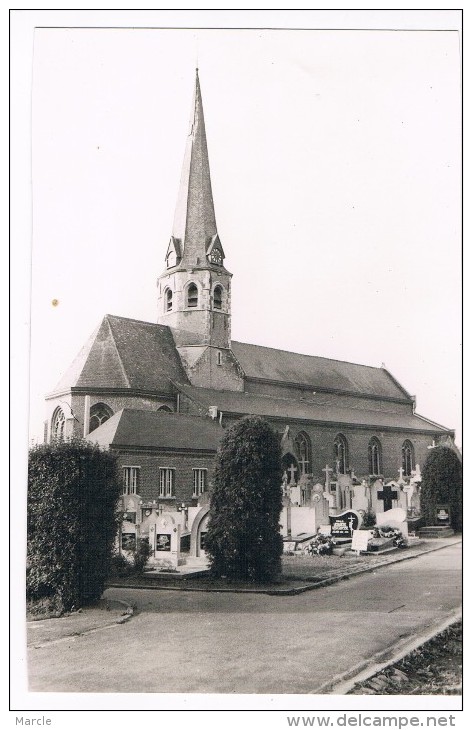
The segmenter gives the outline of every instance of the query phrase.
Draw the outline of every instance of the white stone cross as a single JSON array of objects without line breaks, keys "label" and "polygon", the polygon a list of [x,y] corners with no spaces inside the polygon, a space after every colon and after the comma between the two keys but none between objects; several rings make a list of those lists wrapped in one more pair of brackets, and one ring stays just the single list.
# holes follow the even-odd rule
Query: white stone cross
[{"label": "white stone cross", "polygon": [[328,490],[330,479],[329,475],[334,470],[330,468],[328,464],[321,470],[325,472],[326,479],[325,477],[325,484]]},{"label": "white stone cross", "polygon": [[403,467],[399,467],[401,468],[398,470],[400,477],[399,476],[399,481],[402,481],[403,479]]}]

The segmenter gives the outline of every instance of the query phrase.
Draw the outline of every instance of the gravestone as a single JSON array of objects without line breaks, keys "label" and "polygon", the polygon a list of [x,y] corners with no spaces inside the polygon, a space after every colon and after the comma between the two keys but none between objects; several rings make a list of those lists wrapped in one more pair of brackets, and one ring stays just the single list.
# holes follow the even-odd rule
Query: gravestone
[{"label": "gravestone", "polygon": [[365,480],[363,483],[354,485],[353,490],[352,504],[352,508],[356,511],[361,511],[367,512],[369,509],[369,488]]},{"label": "gravestone", "polygon": [[390,526],[393,528],[399,529],[404,537],[408,538],[408,527],[406,510],[401,508],[395,508],[382,513],[377,513],[376,518],[376,522],[377,526]]},{"label": "gravestone", "polygon": [[394,499],[397,502],[399,493],[399,489],[392,488],[391,484],[384,485],[382,490],[377,491],[377,499],[383,502],[383,511],[386,512],[392,509]]},{"label": "gravestone", "polygon": [[451,514],[450,505],[436,505],[435,509],[436,521],[436,525],[447,526],[445,527],[450,527],[451,523]]},{"label": "gravestone", "polygon": [[180,515],[176,513],[173,514],[164,512],[162,515],[153,514],[150,518],[149,531],[149,540],[152,552],[150,562],[154,563],[156,567],[167,568],[177,568],[180,563],[181,526],[179,522]]},{"label": "gravestone", "polygon": [[366,552],[368,549],[368,541],[372,538],[373,532],[372,530],[355,530],[353,534],[352,541],[351,550],[358,552]]},{"label": "gravestone", "polygon": [[347,541],[351,541],[354,530],[356,530],[362,525],[362,518],[360,514],[353,510],[347,510],[336,515],[330,515],[329,519],[331,527],[331,536],[338,542]]}]

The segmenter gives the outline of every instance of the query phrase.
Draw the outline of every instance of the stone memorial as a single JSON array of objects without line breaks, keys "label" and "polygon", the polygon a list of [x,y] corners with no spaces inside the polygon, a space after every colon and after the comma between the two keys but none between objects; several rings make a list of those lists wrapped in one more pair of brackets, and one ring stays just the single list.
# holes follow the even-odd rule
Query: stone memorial
[{"label": "stone memorial", "polygon": [[450,527],[451,523],[451,516],[450,505],[436,505],[435,509],[436,521],[436,525],[447,526],[445,527]]},{"label": "stone memorial", "polygon": [[151,546],[151,557],[149,562],[160,568],[175,569],[181,564],[180,557],[181,529],[180,520],[182,516],[178,513],[168,513],[164,512],[161,516],[154,512],[149,519],[149,542]]},{"label": "stone memorial", "polygon": [[365,480],[361,484],[357,484],[353,486],[353,491],[352,504],[351,506],[353,510],[361,512],[361,511],[365,512],[369,511],[370,505],[370,489]]},{"label": "stone memorial", "polygon": [[368,544],[373,535],[373,530],[355,530],[352,537],[352,541],[351,550],[352,550],[358,553],[368,551]]},{"label": "stone memorial", "polygon": [[382,513],[378,513],[376,516],[376,523],[378,527],[388,526],[400,530],[403,536],[406,538],[408,537],[408,527],[406,510],[401,508],[394,508]]},{"label": "stone memorial", "polygon": [[353,510],[346,510],[336,515],[330,515],[329,519],[331,527],[331,536],[338,542],[343,542],[351,541],[353,533],[356,530],[362,525],[362,518],[360,514]]},{"label": "stone memorial", "polygon": [[399,487],[394,488],[395,482],[391,482],[383,486],[383,489],[377,491],[377,499],[383,503],[383,509],[384,513],[391,510],[393,506],[393,502],[398,500],[400,491]]}]

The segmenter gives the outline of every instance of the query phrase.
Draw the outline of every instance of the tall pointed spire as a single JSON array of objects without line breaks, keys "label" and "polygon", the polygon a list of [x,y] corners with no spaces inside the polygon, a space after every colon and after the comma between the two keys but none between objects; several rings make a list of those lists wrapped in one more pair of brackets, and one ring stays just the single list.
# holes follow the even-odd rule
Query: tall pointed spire
[{"label": "tall pointed spire", "polygon": [[205,265],[209,247],[216,240],[217,232],[212,192],[206,135],[200,83],[197,69],[189,132],[184,159],[172,233],[181,254],[181,266]]}]

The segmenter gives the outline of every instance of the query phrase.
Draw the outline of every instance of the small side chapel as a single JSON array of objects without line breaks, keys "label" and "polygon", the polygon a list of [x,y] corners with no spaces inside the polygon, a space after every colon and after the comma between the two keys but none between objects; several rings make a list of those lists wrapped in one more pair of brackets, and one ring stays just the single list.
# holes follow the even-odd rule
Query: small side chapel
[{"label": "small side chapel", "polygon": [[330,517],[346,509],[378,513],[402,506],[412,517],[418,512],[421,471],[430,446],[445,442],[454,448],[454,432],[416,413],[416,401],[385,367],[373,367],[234,341],[231,337],[231,297],[232,275],[226,267],[226,254],[217,229],[200,83],[197,69],[189,130],[172,232],[165,254],[165,267],[157,281],[157,322],[145,322],[106,314],[65,375],[47,397],[46,441],[79,435],[117,452],[123,481],[123,505],[122,548],[130,547],[138,533],[149,535],[156,560],[176,560],[181,550],[196,557],[204,550],[204,536],[213,461],[223,429],[247,414],[259,415],[267,419],[280,434],[283,455],[284,489],[290,508],[290,526],[284,516],[283,532],[313,532]]}]

